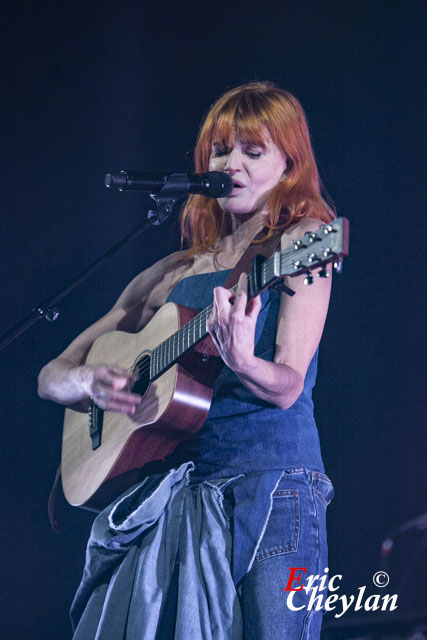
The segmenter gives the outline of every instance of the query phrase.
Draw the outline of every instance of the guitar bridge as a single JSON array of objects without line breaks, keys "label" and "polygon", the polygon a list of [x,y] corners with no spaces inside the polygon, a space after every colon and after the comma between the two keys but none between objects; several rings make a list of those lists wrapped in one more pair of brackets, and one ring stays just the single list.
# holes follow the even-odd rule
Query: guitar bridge
[{"label": "guitar bridge", "polygon": [[104,411],[97,406],[92,398],[90,398],[89,403],[88,411],[89,423],[89,432],[92,443],[92,450],[96,450],[101,444]]}]

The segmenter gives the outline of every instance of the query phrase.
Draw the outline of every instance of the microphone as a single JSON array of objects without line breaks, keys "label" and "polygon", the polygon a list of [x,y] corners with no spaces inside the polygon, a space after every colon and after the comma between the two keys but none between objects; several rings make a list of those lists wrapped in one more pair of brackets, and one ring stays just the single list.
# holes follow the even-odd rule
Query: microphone
[{"label": "microphone", "polygon": [[230,176],[225,172],[189,173],[177,173],[167,174],[147,172],[122,171],[118,174],[105,174],[105,187],[123,190],[130,190],[145,191],[151,194],[158,194],[161,190],[161,195],[176,197],[183,197],[189,193],[202,195],[212,198],[227,197],[233,189],[233,182]]}]

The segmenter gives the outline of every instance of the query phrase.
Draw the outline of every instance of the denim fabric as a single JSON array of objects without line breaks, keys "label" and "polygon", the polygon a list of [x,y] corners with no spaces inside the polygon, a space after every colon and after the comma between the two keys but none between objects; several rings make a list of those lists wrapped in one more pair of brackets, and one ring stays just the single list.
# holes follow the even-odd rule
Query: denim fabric
[{"label": "denim fabric", "polygon": [[290,573],[289,567],[307,567],[304,578],[313,575],[324,576],[324,570],[328,566],[326,530],[326,508],[333,496],[333,487],[326,475],[304,469],[295,469],[285,472],[273,494],[273,505],[251,569],[241,582],[238,590],[243,614],[244,630],[244,640],[319,640],[323,611],[307,610],[310,594],[303,590],[294,593],[293,602],[294,607],[306,607],[298,611],[290,610],[286,604],[289,592],[285,591]]},{"label": "denim fabric", "polygon": [[325,520],[326,505],[333,495],[332,486],[325,475],[303,469],[283,471],[268,500],[259,538],[248,556],[248,571],[236,588],[232,574],[232,557],[235,553],[234,532],[235,496],[239,494],[238,487],[252,478],[243,475],[191,484],[192,463],[187,463],[163,476],[151,476],[125,494],[96,518],[88,546],[84,576],[72,606],[72,618],[76,629],[74,640],[183,640],[190,637],[194,640],[265,640],[304,638],[314,640],[319,637],[321,615],[287,611],[282,590],[286,584],[289,566],[307,566],[307,574],[322,572],[327,563]]},{"label": "denim fabric", "polygon": [[[200,479],[222,477],[255,471],[290,468],[302,466],[324,472],[317,429],[313,413],[312,390],[315,383],[317,370],[317,352],[309,365],[301,394],[290,409],[283,410],[253,395],[241,382],[230,368],[223,366],[216,380],[210,411],[202,428],[191,438],[181,443],[168,459],[170,467],[175,467],[185,459],[194,461]],[[226,270],[187,277],[177,283],[169,295],[168,301],[173,302],[197,309],[203,309],[211,303],[213,287],[223,285],[231,270]],[[280,301],[280,292],[271,289],[261,294],[262,308],[258,317],[255,339],[255,355],[267,361],[272,361],[274,356],[277,318]]]},{"label": "denim fabric", "polygon": [[220,489],[226,480],[189,486],[189,474],[193,467],[192,463],[187,463],[163,476],[152,476],[125,494],[96,518],[88,545],[84,575],[72,606],[71,615],[75,630],[74,640],[188,640],[242,640],[242,621],[240,607],[230,568],[232,543],[229,519],[223,508],[223,496]]}]

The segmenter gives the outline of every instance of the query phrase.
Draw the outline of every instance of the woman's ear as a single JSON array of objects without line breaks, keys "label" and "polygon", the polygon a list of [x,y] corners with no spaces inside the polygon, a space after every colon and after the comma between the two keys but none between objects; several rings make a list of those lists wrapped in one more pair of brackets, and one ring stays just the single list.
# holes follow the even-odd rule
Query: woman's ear
[{"label": "woman's ear", "polygon": [[287,157],[286,160],[286,168],[284,173],[282,179],[286,179],[293,167],[293,162],[291,158]]}]

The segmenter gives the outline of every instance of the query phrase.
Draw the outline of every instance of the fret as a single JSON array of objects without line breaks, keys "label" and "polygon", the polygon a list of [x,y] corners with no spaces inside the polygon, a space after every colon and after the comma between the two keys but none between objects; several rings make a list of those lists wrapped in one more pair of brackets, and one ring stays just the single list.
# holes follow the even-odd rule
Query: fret
[{"label": "fret", "polygon": [[281,260],[281,255],[280,251],[276,251],[273,257],[274,261],[274,273],[280,276],[281,274],[280,266]]},{"label": "fret", "polygon": [[267,260],[262,264],[261,269],[261,288],[263,288],[266,286],[268,279],[269,260]]},{"label": "fret", "polygon": [[[154,367],[153,358],[151,355],[149,363],[149,376],[151,380],[154,376]],[[138,368],[139,370],[139,367]]]},{"label": "fret", "polygon": [[193,345],[192,333],[193,321],[193,318],[188,324],[186,327],[186,334],[187,344],[186,349],[191,348],[189,347]]},{"label": "fret", "polygon": [[162,370],[163,366],[162,365],[162,343],[160,343],[156,349],[158,350],[158,356],[159,370]]},{"label": "fret", "polygon": [[166,350],[164,342],[162,342],[161,347],[161,370],[165,369],[167,365],[167,361]]},{"label": "fret", "polygon": [[152,359],[151,357],[153,368],[153,375],[155,376],[157,373],[156,353],[156,349],[154,349],[152,353]]},{"label": "fret", "polygon": [[252,278],[251,274],[248,274],[247,279],[247,283],[248,293],[251,289],[251,286]]}]

